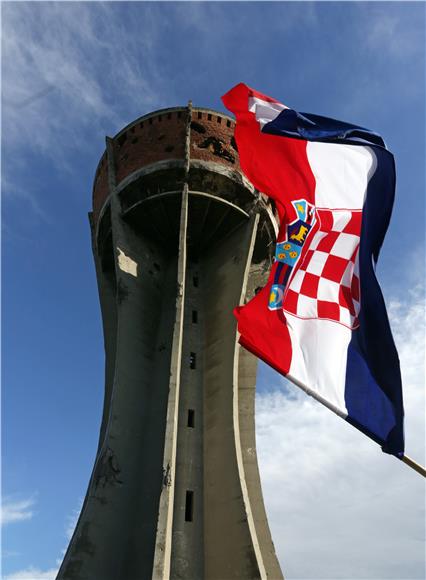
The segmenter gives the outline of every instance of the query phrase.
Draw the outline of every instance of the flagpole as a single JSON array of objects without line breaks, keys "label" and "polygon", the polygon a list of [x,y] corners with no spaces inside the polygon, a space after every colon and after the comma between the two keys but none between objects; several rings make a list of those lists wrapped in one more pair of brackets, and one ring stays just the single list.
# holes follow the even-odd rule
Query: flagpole
[{"label": "flagpole", "polygon": [[405,455],[404,455],[401,459],[403,463],[404,463],[410,467],[421,475],[426,478],[426,468],[419,464],[409,457]]},{"label": "flagpole", "polygon": [[[346,415],[336,407],[317,393],[302,383],[297,379],[288,374],[284,377],[302,390],[311,397],[315,399],[341,418],[345,419]],[[416,462],[408,456],[404,455],[401,459],[403,463],[404,463],[424,477],[426,478],[426,468]]]},{"label": "flagpole", "polygon": [[289,374],[284,375],[284,377],[307,394],[319,402],[341,418],[346,419],[346,414],[342,412],[342,411],[332,404],[326,399],[325,399],[315,391],[311,389],[307,386],[294,377]]}]

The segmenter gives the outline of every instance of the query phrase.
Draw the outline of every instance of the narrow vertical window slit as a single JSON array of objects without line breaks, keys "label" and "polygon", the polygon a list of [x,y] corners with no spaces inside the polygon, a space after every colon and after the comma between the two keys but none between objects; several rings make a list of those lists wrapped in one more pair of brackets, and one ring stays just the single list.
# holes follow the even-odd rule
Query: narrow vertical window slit
[{"label": "narrow vertical window slit", "polygon": [[187,426],[193,428],[195,427],[195,411],[192,409],[188,409],[188,417]]},{"label": "narrow vertical window slit", "polygon": [[190,490],[186,491],[185,512],[185,521],[190,522],[194,521],[193,520],[193,500],[194,492]]}]

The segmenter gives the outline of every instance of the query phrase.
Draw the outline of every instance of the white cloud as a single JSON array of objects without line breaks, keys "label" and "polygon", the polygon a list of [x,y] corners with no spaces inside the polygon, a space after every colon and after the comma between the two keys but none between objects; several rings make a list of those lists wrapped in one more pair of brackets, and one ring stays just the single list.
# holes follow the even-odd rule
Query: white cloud
[{"label": "white cloud", "polygon": [[4,498],[1,507],[1,524],[6,525],[12,523],[28,520],[32,518],[34,514],[33,508],[34,504],[34,499],[30,498],[21,500],[15,500]]},{"label": "white cloud", "polygon": [[[60,566],[65,555],[67,546],[61,551],[60,557],[56,561],[56,567],[53,567],[47,570],[43,570],[35,566],[28,566],[25,568],[4,576],[5,580],[54,580],[56,577]],[[66,518],[65,534],[68,546],[68,544],[73,534],[82,508],[83,501],[80,497],[77,508]],[[27,500],[25,501],[12,503],[8,502],[9,511],[15,513],[18,511],[25,514],[25,509],[31,505],[32,505],[32,500]],[[11,552],[7,555],[18,555],[20,554]],[[30,518],[25,517],[20,517],[21,520]],[[18,521],[18,519],[14,519],[10,521]],[[4,549],[3,551],[3,556],[5,556]],[[33,515],[31,511],[30,517]]]},{"label": "white cloud", "polygon": [[38,568],[33,567],[29,567],[5,576],[4,579],[7,580],[55,580],[58,570],[57,568],[52,568],[48,570],[43,571]]},{"label": "white cloud", "polygon": [[[257,443],[264,496],[275,545],[286,579],[404,579],[424,578],[424,479],[393,457],[383,454],[378,446],[332,413],[267,370],[271,382],[281,382],[281,389],[257,396]],[[425,341],[424,324],[424,287],[419,285],[410,292],[405,300],[391,300],[388,309],[401,362],[405,398],[407,454],[423,464],[425,455],[424,390]]]}]

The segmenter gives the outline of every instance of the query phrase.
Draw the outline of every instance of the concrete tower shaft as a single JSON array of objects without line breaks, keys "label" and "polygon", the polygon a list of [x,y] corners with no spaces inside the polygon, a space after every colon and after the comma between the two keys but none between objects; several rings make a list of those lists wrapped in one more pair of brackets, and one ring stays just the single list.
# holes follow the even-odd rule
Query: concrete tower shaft
[{"label": "concrete tower shaft", "polygon": [[267,278],[276,235],[276,222],[272,205],[242,175],[233,135],[234,121],[222,113],[190,106],[161,110],[137,119],[108,142],[96,172],[90,218],[102,314],[106,358],[104,403],[97,457],[80,517],[57,578],[78,580],[215,579],[282,578],[267,523],[257,465],[254,420],[254,403],[257,359],[238,346],[233,307],[250,299]]}]

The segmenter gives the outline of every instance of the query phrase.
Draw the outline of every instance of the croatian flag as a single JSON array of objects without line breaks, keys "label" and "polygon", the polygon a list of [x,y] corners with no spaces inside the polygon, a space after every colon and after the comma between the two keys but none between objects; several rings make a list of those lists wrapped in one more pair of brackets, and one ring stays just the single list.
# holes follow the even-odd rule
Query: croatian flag
[{"label": "croatian flag", "polygon": [[254,186],[274,200],[280,223],[274,263],[266,286],[248,303],[235,309],[242,345],[343,418],[380,444],[384,451],[402,458],[404,453],[402,393],[399,361],[391,333],[384,302],[375,274],[375,266],[391,214],[395,188],[394,160],[380,136],[364,128],[311,114],[300,113],[240,83],[223,97],[224,105],[236,115],[235,135],[242,169]]}]

